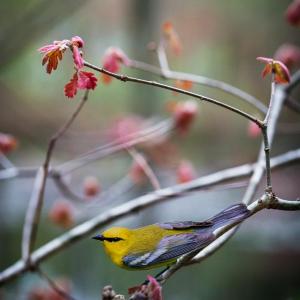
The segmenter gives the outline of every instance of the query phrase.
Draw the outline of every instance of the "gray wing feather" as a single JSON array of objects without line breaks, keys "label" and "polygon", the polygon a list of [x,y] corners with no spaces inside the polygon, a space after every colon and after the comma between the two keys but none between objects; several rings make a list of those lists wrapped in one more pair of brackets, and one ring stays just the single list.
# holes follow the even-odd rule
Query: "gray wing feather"
[{"label": "gray wing feather", "polygon": [[196,228],[204,228],[212,226],[214,224],[210,221],[198,222],[189,221],[186,221],[182,222],[172,222],[160,223],[157,225],[164,229],[174,230],[178,230]]},{"label": "gray wing feather", "polygon": [[145,253],[138,253],[133,255],[129,255],[123,258],[124,264],[130,267],[142,268],[156,264],[176,258],[184,254],[191,252],[195,250],[199,250],[203,248],[209,244],[214,240],[214,236],[211,232],[207,231],[206,233],[196,233],[182,234],[174,235],[163,238],[154,251]]}]

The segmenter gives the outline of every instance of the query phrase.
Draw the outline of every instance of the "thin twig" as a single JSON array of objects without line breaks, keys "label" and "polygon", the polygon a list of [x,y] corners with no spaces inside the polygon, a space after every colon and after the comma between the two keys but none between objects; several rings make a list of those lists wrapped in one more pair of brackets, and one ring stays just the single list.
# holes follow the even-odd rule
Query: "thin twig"
[{"label": "thin twig", "polygon": [[[31,255],[31,260],[33,264],[36,264],[43,261],[49,257],[71,245],[79,240],[88,236],[98,228],[122,217],[146,208],[160,202],[169,200],[182,194],[187,191],[197,190],[236,178],[240,178],[251,174],[256,167],[256,164],[252,165],[251,164],[228,169],[199,178],[191,182],[170,187],[145,195],[125,203],[109,210],[77,226],[66,233],[52,240],[35,251]],[[19,260],[1,273],[0,274],[0,285],[27,271],[29,267],[23,260]],[[300,160],[300,149],[297,149],[273,158],[270,163],[274,167],[279,167]],[[202,251],[205,251],[209,248],[207,247]],[[220,238],[216,240],[216,242],[220,240]],[[295,206],[292,202],[291,205]]]},{"label": "thin twig", "polygon": [[133,147],[127,149],[128,152],[134,160],[142,169],[145,174],[148,178],[154,189],[154,190],[158,190],[161,189],[160,184],[155,174],[145,158],[139,153],[138,154],[137,150]]},{"label": "thin twig", "polygon": [[213,79],[198,75],[181,72],[174,71],[170,70],[167,71],[155,66],[142,62],[131,59],[129,67],[141,70],[155,74],[164,78],[176,80],[184,80],[221,90],[227,93],[237,97],[247,102],[255,107],[263,113],[267,113],[267,107],[261,102],[257,99],[251,95],[227,83]]},{"label": "thin twig", "polygon": [[[72,160],[66,162],[54,168],[49,167],[48,173],[48,177],[62,176],[64,174],[70,172],[91,162],[95,160],[103,158],[107,156],[115,153],[119,151],[124,151],[125,147],[130,147],[139,144],[146,143],[154,139],[168,135],[174,127],[174,121],[171,119],[167,119],[159,123],[134,133],[127,135],[128,142],[124,143],[124,141],[117,140],[96,148],[87,152]],[[30,167],[25,168],[23,167],[14,167],[3,170],[0,170],[0,180],[9,179],[17,177],[32,177],[36,175],[38,168]]]},{"label": "thin twig", "polygon": [[[191,264],[190,262],[192,259],[197,253],[197,251],[196,251],[189,253],[182,256],[178,259],[176,263],[171,266],[164,272],[157,277],[157,281],[158,280],[160,284],[163,284],[182,267]],[[233,223],[226,225],[222,227],[216,232],[214,232],[215,238],[216,239],[220,238],[221,237],[227,232],[239,224],[243,223],[244,220],[242,220],[237,223]],[[266,207],[266,206],[262,201],[262,199],[260,199],[253,203],[247,207],[250,212],[250,213],[249,217]]]},{"label": "thin twig", "polygon": [[270,163],[270,148],[268,136],[268,127],[271,111],[272,113],[274,102],[276,85],[275,81],[275,77],[273,73],[272,75],[271,84],[271,93],[268,111],[263,122],[264,126],[261,128],[263,136],[264,148],[265,155],[266,173],[266,180],[267,182],[266,187],[266,191],[271,192],[272,192],[271,174]]},{"label": "thin twig", "polygon": [[172,120],[167,120],[160,123],[156,126],[154,126],[144,131],[138,132],[134,135],[128,137],[128,141],[116,142],[99,147],[81,155],[77,158],[66,162],[60,165],[55,168],[60,175],[64,175],[73,171],[90,163],[100,159],[106,157],[119,151],[124,151],[126,148],[152,140],[159,136],[160,137],[169,134],[172,129],[173,129],[174,123]]},{"label": "thin twig", "polygon": [[55,173],[52,178],[53,178],[55,184],[62,194],[64,196],[67,198],[81,203],[87,200],[87,197],[80,195],[77,194],[73,191],[71,189],[64,179],[59,173]]},{"label": "thin twig", "polygon": [[255,123],[261,128],[262,127],[262,123],[260,120],[249,114],[230,105],[224,103],[220,101],[192,92],[164,84],[155,81],[151,81],[123,75],[107,71],[107,70],[96,66],[84,60],[84,65],[96,71],[106,74],[124,82],[133,82],[146,85],[153,86],[172,91],[176,92],[193,97],[197,99],[211,103],[224,108],[237,114],[242,116]]},{"label": "thin twig", "polygon": [[[246,204],[250,204],[254,197],[265,171],[265,164],[264,143],[262,143],[255,168],[254,167],[253,173],[250,179],[248,187],[244,195],[242,202]],[[276,92],[274,96],[272,109],[271,109],[269,114],[268,135],[268,139],[271,145],[274,138],[276,127],[279,117],[282,108],[286,97],[285,87],[277,87]],[[192,259],[190,263],[198,263],[204,260],[210,256],[223,246],[235,233],[238,230],[239,226],[237,226],[226,233],[207,247],[201,251]],[[272,167],[272,160],[271,165]]]},{"label": "thin twig", "polygon": [[0,150],[0,164],[1,164],[3,168],[7,169],[9,168],[13,168],[15,167],[13,163],[8,159],[6,155],[4,155]]},{"label": "thin twig", "polygon": [[170,71],[168,62],[164,46],[163,41],[164,40],[161,40],[158,46],[156,51],[157,51],[158,60],[160,65],[161,71],[164,78],[168,78],[169,76],[169,71]]},{"label": "thin twig", "polygon": [[70,300],[77,300],[62,289],[62,288],[58,286],[58,284],[53,281],[38,265],[35,269],[35,270],[42,279],[46,281],[53,290],[59,295],[65,299]]},{"label": "thin twig", "polygon": [[32,251],[36,238],[38,225],[43,202],[44,194],[51,156],[53,152],[56,143],[59,138],[63,135],[73,122],[81,110],[84,104],[88,98],[88,90],[87,90],[78,105],[76,109],[69,119],[51,138],[49,143],[45,160],[42,166],[37,173],[33,191],[30,199],[25,218],[25,222],[23,231],[22,244],[22,257],[26,264],[31,264],[30,259],[30,254]]},{"label": "thin twig", "polygon": [[5,170],[0,170],[0,180],[12,179],[13,178],[19,177],[21,178],[32,177],[36,176],[36,175],[38,168],[39,167],[11,167],[13,168],[3,169]]},{"label": "thin twig", "polygon": [[[244,195],[242,202],[249,205],[253,199],[258,188],[258,186],[264,173],[265,169],[269,166],[270,171],[270,165],[265,155],[266,151],[266,145],[269,149],[269,143],[271,144],[273,140],[277,123],[279,118],[279,115],[286,97],[286,94],[283,89],[278,87],[275,94],[271,93],[271,97],[270,106],[267,115],[268,129],[267,133],[267,126],[262,127],[263,134],[265,133],[263,142],[260,149],[256,166],[252,175],[247,189]],[[199,263],[210,256],[222,247],[235,233],[239,227],[238,225],[227,232],[218,239],[208,246],[202,250],[196,255],[192,258],[189,256],[187,260],[184,257],[181,261],[180,258],[173,266],[169,268],[166,272],[162,273],[161,278],[168,278],[178,270],[182,267],[187,264],[195,263]],[[265,190],[269,193],[263,196],[267,196],[273,195],[271,190]],[[265,166],[264,160],[266,162]]]}]

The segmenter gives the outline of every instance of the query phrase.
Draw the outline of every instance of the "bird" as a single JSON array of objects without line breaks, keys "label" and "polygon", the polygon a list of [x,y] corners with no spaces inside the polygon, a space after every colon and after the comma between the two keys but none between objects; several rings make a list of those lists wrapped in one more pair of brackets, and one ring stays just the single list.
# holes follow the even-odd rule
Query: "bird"
[{"label": "bird", "polygon": [[181,256],[192,252],[199,251],[207,246],[217,238],[217,233],[225,226],[233,227],[249,217],[251,213],[243,203],[239,203],[230,206],[207,220],[200,222],[187,221],[175,222],[157,223],[135,229],[131,229],[124,227],[113,227],[106,230],[101,234],[91,237],[94,239],[103,242],[105,251],[111,259],[113,263],[122,268],[129,270],[142,270],[155,268],[172,265]]}]

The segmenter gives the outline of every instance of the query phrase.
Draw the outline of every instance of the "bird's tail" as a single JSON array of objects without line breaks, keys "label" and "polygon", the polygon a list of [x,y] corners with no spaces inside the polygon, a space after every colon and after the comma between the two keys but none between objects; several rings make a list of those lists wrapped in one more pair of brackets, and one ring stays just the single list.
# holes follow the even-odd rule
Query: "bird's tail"
[{"label": "bird's tail", "polygon": [[213,226],[214,229],[227,225],[235,225],[241,222],[245,219],[249,217],[251,213],[250,212],[245,204],[241,203],[239,203],[231,206],[224,210],[219,213],[213,217],[207,220],[208,221],[212,222]]}]

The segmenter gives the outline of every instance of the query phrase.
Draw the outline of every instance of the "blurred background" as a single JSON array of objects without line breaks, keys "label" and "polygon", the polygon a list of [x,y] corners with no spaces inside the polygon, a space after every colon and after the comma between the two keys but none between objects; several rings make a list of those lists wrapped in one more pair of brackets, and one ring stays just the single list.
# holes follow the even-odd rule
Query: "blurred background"
[{"label": "blurred background", "polygon": [[[262,64],[254,60],[258,56],[271,57],[284,42],[299,45],[299,28],[290,26],[284,18],[284,12],[291,1],[187,0],[151,0],[102,0],[51,0],[5,0],[1,2],[0,35],[1,42],[0,77],[0,131],[15,136],[18,141],[18,148],[7,156],[17,167],[36,167],[42,164],[49,138],[75,109],[82,92],[72,101],[64,96],[63,87],[71,78],[73,71],[71,55],[67,53],[55,72],[48,76],[41,64],[41,55],[37,52],[38,48],[55,40],[69,39],[76,34],[85,40],[84,57],[91,63],[101,65],[104,52],[110,46],[120,47],[130,58],[158,65],[156,54],[147,47],[150,41],[159,42],[162,24],[167,20],[172,22],[180,38],[183,49],[181,55],[177,56],[168,51],[169,62],[172,69],[197,74],[224,81],[250,93],[267,105],[270,92],[270,78],[261,79]],[[231,241],[216,254],[201,264],[180,270],[164,285],[163,292],[166,299],[300,299],[300,223],[299,212],[264,211],[247,221]],[[163,148],[144,153],[163,187],[177,183],[180,163],[184,160],[193,168],[192,177],[200,177],[215,171],[249,162],[255,162],[261,140],[260,136],[250,135],[248,121],[232,113],[206,103],[199,103],[197,117],[187,134],[173,133]],[[155,88],[113,80],[109,86],[99,81],[98,87],[90,95],[88,102],[70,130],[58,143],[51,164],[58,165],[109,141],[116,127],[131,124],[132,120],[151,119],[155,123],[173,116],[167,108],[170,101],[189,100],[183,96]],[[118,204],[135,198],[154,189],[146,180],[140,184],[131,177],[132,157],[124,151],[88,165],[69,174],[66,179],[76,194],[82,195],[87,176],[97,178],[101,190],[100,194],[80,203],[65,198],[50,179],[47,185],[42,219],[39,229],[37,247],[66,231],[48,215],[58,200],[65,200],[72,209],[72,220],[69,225],[74,226]],[[77,299],[99,299],[102,287],[110,283],[118,293],[127,294],[127,288],[141,283],[149,272],[131,272],[119,269],[110,262],[99,243],[86,238],[45,261],[41,266],[54,279],[68,279],[71,284],[71,293]],[[245,187],[244,180],[235,185],[191,193],[139,212],[110,224],[134,227],[162,221],[185,220],[201,220],[209,217],[232,203],[241,201]],[[34,179],[30,177],[0,180],[0,270],[4,269],[19,259],[23,222]],[[284,107],[271,154],[276,155],[300,146],[300,129],[299,114]],[[33,290],[48,286],[36,275],[28,273],[0,288],[0,299],[30,299]],[[300,165],[294,164],[274,172],[274,191],[283,198],[292,199],[299,197]],[[260,112],[237,98],[220,91],[194,84],[193,91],[215,98],[258,116]],[[164,82],[164,80],[149,73],[122,67],[123,74]],[[295,93],[295,98],[299,97],[299,89]],[[171,79],[165,83],[175,84]],[[161,163],[169,158],[170,162]]]}]

